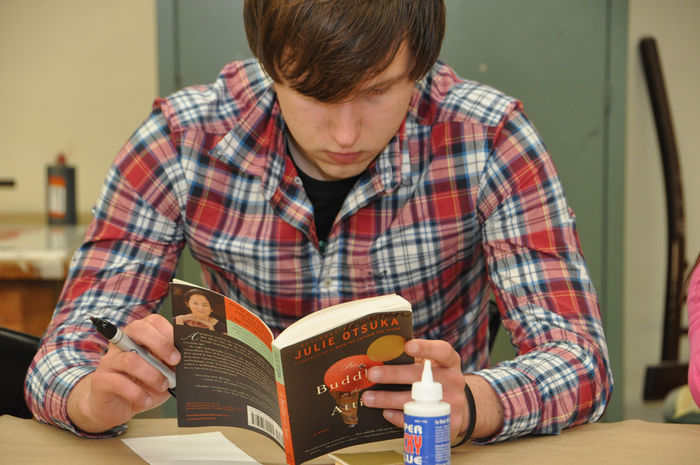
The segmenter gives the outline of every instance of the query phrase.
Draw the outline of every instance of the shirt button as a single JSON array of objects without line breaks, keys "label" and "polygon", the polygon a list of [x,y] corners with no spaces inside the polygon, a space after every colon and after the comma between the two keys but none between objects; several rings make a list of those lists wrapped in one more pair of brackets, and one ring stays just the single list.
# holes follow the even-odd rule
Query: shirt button
[{"label": "shirt button", "polygon": [[294,183],[299,186],[302,186],[303,184],[303,183],[300,177],[298,177],[298,176],[294,178]]},{"label": "shirt button", "polygon": [[322,286],[327,290],[331,289],[333,282],[332,278],[328,277],[323,279]]}]

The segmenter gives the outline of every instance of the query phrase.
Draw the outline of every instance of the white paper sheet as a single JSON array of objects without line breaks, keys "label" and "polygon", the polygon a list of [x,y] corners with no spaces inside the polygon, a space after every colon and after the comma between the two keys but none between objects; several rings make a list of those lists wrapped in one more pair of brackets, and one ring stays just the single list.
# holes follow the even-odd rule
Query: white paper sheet
[{"label": "white paper sheet", "polygon": [[121,440],[135,452],[151,465],[165,465],[172,464],[181,465],[190,464],[203,465],[207,464],[218,465],[243,465],[260,464],[223,436],[221,432],[165,436],[133,438],[126,438]]}]

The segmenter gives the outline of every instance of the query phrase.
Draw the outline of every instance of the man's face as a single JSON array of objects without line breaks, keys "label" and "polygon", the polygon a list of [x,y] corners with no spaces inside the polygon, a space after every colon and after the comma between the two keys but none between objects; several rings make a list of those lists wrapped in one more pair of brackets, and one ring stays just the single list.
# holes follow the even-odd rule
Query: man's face
[{"label": "man's face", "polygon": [[355,176],[363,172],[397,132],[407,114],[414,83],[407,78],[411,56],[405,47],[401,47],[395,58],[381,74],[361,85],[357,94],[342,103],[324,103],[300,94],[283,84],[275,83],[275,88],[282,113],[290,133],[292,143],[300,157],[293,158],[302,171],[311,177],[322,180],[337,180]]}]

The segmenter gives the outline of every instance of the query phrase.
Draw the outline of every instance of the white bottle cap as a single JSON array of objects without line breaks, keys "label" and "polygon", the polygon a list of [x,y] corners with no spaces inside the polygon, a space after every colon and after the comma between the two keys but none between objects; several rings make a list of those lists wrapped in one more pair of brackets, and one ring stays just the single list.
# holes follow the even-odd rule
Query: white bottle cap
[{"label": "white bottle cap", "polygon": [[440,401],[442,398],[442,385],[438,382],[434,382],[432,373],[430,360],[425,360],[422,375],[422,380],[412,383],[412,390],[411,394],[413,399],[417,401]]}]

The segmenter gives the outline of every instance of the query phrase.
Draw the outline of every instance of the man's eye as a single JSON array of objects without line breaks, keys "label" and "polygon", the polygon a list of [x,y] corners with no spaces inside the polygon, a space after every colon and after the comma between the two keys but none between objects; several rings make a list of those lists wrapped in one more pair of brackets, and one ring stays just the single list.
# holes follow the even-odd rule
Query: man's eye
[{"label": "man's eye", "polygon": [[370,96],[377,96],[385,94],[389,88],[383,87],[379,88],[376,88],[368,89],[366,93]]}]

